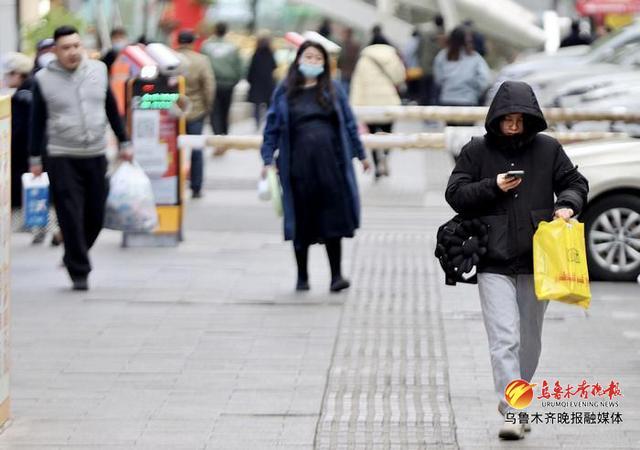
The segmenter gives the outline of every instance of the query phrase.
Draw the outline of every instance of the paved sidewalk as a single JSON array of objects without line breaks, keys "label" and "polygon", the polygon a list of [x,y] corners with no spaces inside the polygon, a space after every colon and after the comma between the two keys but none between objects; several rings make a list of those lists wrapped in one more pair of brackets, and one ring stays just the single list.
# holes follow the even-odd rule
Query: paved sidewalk
[{"label": "paved sidewalk", "polygon": [[524,442],[502,443],[496,437],[498,422],[485,336],[475,287],[446,288],[432,252],[435,228],[451,214],[442,199],[442,191],[451,163],[440,153],[397,152],[392,155],[392,177],[376,184],[369,178],[362,178],[363,228],[357,238],[346,243],[344,264],[355,285],[347,294],[329,295],[329,272],[323,247],[311,249],[311,293],[294,295],[295,267],[290,245],[282,242],[279,223],[268,204],[258,202],[254,188],[260,163],[256,153],[231,152],[221,158],[208,159],[206,194],[201,200],[188,200],[185,241],[176,249],[120,249],[118,233],[105,231],[93,253],[94,269],[89,293],[71,293],[58,249],[31,246],[29,236],[16,233],[13,248],[12,421],[0,436],[0,448],[111,448],[188,449],[435,448],[640,448],[640,288],[631,284],[595,284],[593,305],[588,314],[564,305],[551,305],[545,325],[543,354],[538,377],[575,384],[584,379],[595,382],[621,381],[623,423],[615,425],[537,425]]}]

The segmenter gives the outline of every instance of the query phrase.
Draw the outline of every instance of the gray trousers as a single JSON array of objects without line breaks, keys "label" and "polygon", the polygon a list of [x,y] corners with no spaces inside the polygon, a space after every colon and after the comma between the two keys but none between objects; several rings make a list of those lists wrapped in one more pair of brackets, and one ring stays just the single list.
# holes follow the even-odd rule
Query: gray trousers
[{"label": "gray trousers", "polygon": [[533,275],[522,275],[512,276],[489,273],[482,273],[477,276],[484,324],[487,332],[496,393],[501,401],[501,412],[505,413],[507,404],[504,400],[504,390],[511,381],[517,379],[531,381],[536,371],[541,350],[541,337],[544,315],[549,301],[538,301],[535,295]]}]

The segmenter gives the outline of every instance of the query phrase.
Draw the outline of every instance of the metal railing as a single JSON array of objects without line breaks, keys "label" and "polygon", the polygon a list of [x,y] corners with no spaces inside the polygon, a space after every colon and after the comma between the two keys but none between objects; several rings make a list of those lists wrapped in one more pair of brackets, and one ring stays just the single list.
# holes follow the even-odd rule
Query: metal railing
[{"label": "metal railing", "polygon": [[[359,136],[367,149],[422,149],[426,150],[443,149],[447,147],[446,132],[422,133],[404,134],[400,133],[380,134],[366,134]],[[202,148],[207,147],[224,148],[238,150],[252,150],[259,149],[262,144],[262,135],[180,135],[178,139],[178,147],[185,149]],[[625,133],[602,132],[548,132],[547,134],[555,138],[562,144],[584,141],[602,139],[620,138],[627,137]]]},{"label": "metal railing", "polygon": [[[433,106],[361,106],[352,108],[359,120],[366,123],[387,122],[392,122],[396,120],[437,120],[452,123],[484,122],[488,111],[488,107]],[[630,123],[640,123],[640,112],[631,112],[624,110],[609,109],[605,110],[590,110],[571,108],[543,108],[543,113],[547,122],[552,123],[587,121],[606,121]]]},{"label": "metal railing", "polygon": [[[400,120],[421,120],[444,121],[448,123],[483,123],[489,108],[485,107],[410,106],[386,106],[354,107],[354,111],[359,121],[367,123],[390,123]],[[443,149],[458,145],[461,138],[467,140],[473,133],[469,134],[470,127],[446,127],[444,132],[369,134],[364,134],[360,136],[365,147],[369,149]],[[640,123],[640,113],[623,110],[584,110],[572,108],[545,108],[543,112],[548,123],[591,121],[605,121],[631,123]],[[261,148],[262,135],[180,135],[178,142],[179,147],[186,149],[211,147],[244,150]],[[563,144],[585,141],[629,137],[624,133],[593,131],[553,131],[545,132]],[[474,128],[475,134],[485,134],[480,129]]]}]

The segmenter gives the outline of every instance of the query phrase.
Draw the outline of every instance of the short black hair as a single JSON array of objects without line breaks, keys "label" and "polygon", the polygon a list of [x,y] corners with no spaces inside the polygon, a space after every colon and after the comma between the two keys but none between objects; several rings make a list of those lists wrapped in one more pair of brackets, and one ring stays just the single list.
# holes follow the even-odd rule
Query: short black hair
[{"label": "short black hair", "polygon": [[195,36],[192,30],[183,30],[179,32],[177,40],[179,45],[180,44],[192,44],[195,40]]},{"label": "short black hair", "polygon": [[110,35],[111,39],[112,39],[119,36],[127,36],[127,32],[125,28],[121,27],[116,27],[112,29]]},{"label": "short black hair", "polygon": [[220,37],[222,37],[227,34],[228,26],[225,22],[220,22],[215,25],[215,34]]},{"label": "short black hair", "polygon": [[67,25],[63,25],[55,29],[53,36],[54,42],[57,42],[58,39],[67,36],[75,34],[79,34],[78,30],[75,27]]},{"label": "short black hair", "polygon": [[444,20],[442,16],[443,15],[437,14],[434,18],[434,22],[437,27],[442,28],[444,25]]}]

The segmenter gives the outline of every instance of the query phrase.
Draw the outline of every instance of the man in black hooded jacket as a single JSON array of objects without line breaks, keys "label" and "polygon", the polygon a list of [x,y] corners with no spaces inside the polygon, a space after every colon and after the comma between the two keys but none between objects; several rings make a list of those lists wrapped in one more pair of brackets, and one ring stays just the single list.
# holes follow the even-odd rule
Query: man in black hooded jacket
[{"label": "man in black hooded jacket", "polygon": [[[532,243],[534,234],[539,222],[559,218],[567,220],[580,213],[586,201],[588,190],[587,180],[580,174],[556,140],[540,133],[548,127],[531,86],[525,83],[508,81],[502,84],[492,102],[485,122],[486,134],[483,138],[473,138],[463,149],[449,180],[445,198],[455,211],[467,218],[478,218],[487,225],[489,237],[486,254],[478,266],[478,283],[484,322],[488,337],[495,388],[500,399],[499,410],[504,416],[510,410],[503,396],[505,388],[512,380],[521,379],[531,381],[537,367],[541,348],[542,323],[548,301],[537,301],[534,290]],[[498,435],[506,439],[522,439],[526,426],[505,421]],[[511,171],[523,171],[525,175],[516,177],[507,175]]]}]

